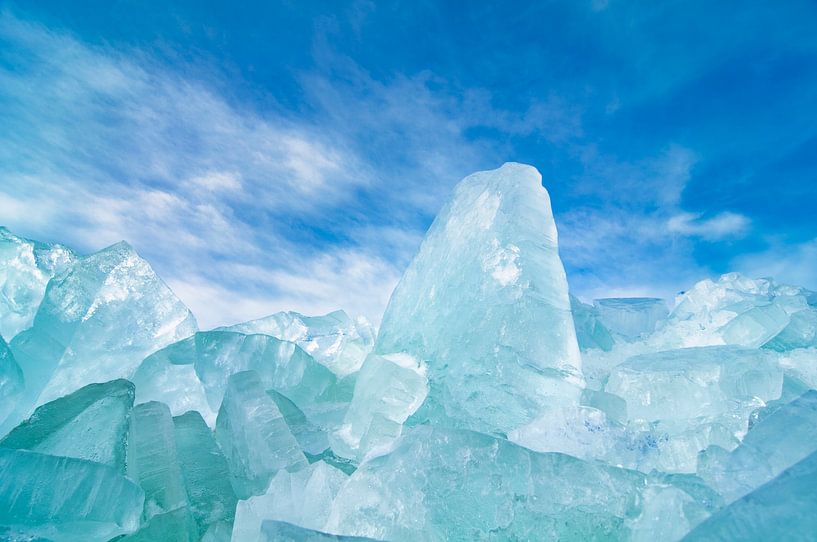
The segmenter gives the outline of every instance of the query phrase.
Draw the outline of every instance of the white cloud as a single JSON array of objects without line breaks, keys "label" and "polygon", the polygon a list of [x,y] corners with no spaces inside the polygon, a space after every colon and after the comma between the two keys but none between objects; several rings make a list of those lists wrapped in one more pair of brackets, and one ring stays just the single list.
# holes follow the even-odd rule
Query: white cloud
[{"label": "white cloud", "polygon": [[744,236],[750,227],[751,222],[746,216],[731,212],[723,212],[710,218],[702,218],[700,214],[683,212],[670,217],[666,223],[667,229],[671,232],[683,235],[699,237],[711,241]]}]

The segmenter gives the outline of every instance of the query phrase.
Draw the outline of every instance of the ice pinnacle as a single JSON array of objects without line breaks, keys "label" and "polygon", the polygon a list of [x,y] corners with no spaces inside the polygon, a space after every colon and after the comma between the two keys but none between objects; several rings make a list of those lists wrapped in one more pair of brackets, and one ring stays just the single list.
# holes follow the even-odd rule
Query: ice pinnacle
[{"label": "ice pinnacle", "polygon": [[417,416],[440,423],[503,435],[541,415],[555,401],[578,402],[582,385],[580,354],[572,317],[565,272],[558,253],[557,234],[549,196],[535,167],[509,162],[498,169],[476,173],[462,180],[431,226],[419,250],[392,295],[382,321],[375,348],[377,354],[408,354],[428,366],[429,395]]}]

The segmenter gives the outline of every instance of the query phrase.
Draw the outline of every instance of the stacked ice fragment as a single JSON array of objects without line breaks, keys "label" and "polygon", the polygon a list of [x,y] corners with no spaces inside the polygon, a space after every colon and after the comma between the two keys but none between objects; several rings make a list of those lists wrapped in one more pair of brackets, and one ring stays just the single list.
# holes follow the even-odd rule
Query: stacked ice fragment
[{"label": "stacked ice fragment", "polygon": [[589,304],[569,295],[548,195],[533,167],[508,164],[464,178],[432,225],[418,253],[395,290],[377,333],[366,321],[339,311],[315,318],[289,312],[210,331],[198,331],[194,317],[129,245],[121,243],[87,256],[0,232],[0,540],[62,541],[485,540],[661,540],[810,539],[817,525],[817,293],[733,274],[699,282],[669,305],[659,298],[599,299]]}]

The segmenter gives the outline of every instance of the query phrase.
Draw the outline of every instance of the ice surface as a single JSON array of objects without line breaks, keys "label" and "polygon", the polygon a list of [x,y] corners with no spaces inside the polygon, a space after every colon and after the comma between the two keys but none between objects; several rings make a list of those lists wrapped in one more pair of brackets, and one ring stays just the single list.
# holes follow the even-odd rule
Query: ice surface
[{"label": "ice surface", "polygon": [[127,464],[128,476],[139,483],[145,493],[145,518],[149,519],[158,514],[186,507],[188,502],[184,481],[176,450],[173,420],[167,406],[156,401],[137,405],[132,411],[127,455]]},{"label": "ice surface", "polygon": [[[144,397],[169,398],[177,415],[193,407],[205,411],[217,411],[222,403],[229,377],[236,373],[249,370],[255,371],[261,379],[264,389],[274,389],[306,408],[318,402],[319,397],[329,402],[335,399],[329,390],[338,382],[336,376],[294,343],[259,334],[250,335],[227,331],[212,331],[197,333],[146,358],[134,375],[135,383],[146,391]],[[202,390],[208,406],[202,405]],[[177,399],[182,391],[187,400]],[[194,374],[181,367],[192,367]]]},{"label": "ice surface", "polygon": [[[552,540],[627,539],[644,512],[642,495],[649,482],[643,474],[555,453],[540,454],[490,436],[469,431],[419,426],[403,437],[391,453],[364,462],[336,496],[325,531],[391,540],[473,540],[477,539],[520,540],[537,539]],[[656,528],[653,523],[644,521],[645,528]]]},{"label": "ice surface", "polygon": [[125,456],[131,412],[134,400],[134,389],[132,384],[125,380],[116,380],[106,383],[88,385],[70,394],[38,407],[30,418],[19,425],[0,441],[0,447],[35,451],[52,455],[85,459],[113,467],[125,474]]},{"label": "ice surface", "polygon": [[261,529],[261,536],[260,540],[264,542],[370,542],[374,542],[372,538],[334,535],[304,528],[284,522],[267,520],[263,522]]},{"label": "ice surface", "polygon": [[24,380],[22,371],[14,358],[13,354],[4,340],[0,336],[0,423],[15,409],[18,397],[24,391]]},{"label": "ice surface", "polygon": [[609,330],[629,340],[638,338],[644,334],[652,333],[658,324],[669,315],[665,300],[656,298],[606,298],[594,300],[594,305],[601,323]]},{"label": "ice surface", "polygon": [[197,526],[198,537],[203,535],[212,524],[231,524],[234,517],[237,499],[230,483],[229,468],[226,459],[214,439],[212,432],[198,412],[193,411],[173,418],[176,451],[189,502],[190,511]]},{"label": "ice surface", "polygon": [[418,252],[393,293],[383,318],[374,350],[379,354],[407,353],[428,367],[430,390],[422,415],[428,420],[500,434],[508,432],[538,417],[553,401],[578,401],[582,384],[580,355],[573,323],[565,273],[558,252],[556,228],[548,194],[537,171],[529,166],[509,163],[496,170],[473,174],[458,184],[451,199],[438,214]]},{"label": "ice surface", "polygon": [[264,493],[272,477],[281,469],[294,471],[307,467],[307,461],[277,405],[265,392],[258,374],[252,370],[234,374],[229,379],[226,394],[217,418],[215,437],[227,459],[235,492],[238,497],[243,498]]},{"label": "ice surface", "polygon": [[128,377],[147,354],[195,332],[196,325],[194,317],[137,253],[126,243],[119,243],[77,261],[66,271],[50,282],[34,320],[33,327],[17,335],[11,343],[11,349],[24,374],[25,390],[16,411],[6,423],[13,425],[28,415],[33,407],[69,393],[86,384]]},{"label": "ice surface", "polygon": [[768,483],[731,504],[701,524],[683,539],[686,541],[763,540],[811,540],[817,530],[817,451],[785,471]]},{"label": "ice surface", "polygon": [[19,540],[32,540],[24,537],[41,537],[57,542],[104,542],[117,535],[135,531],[138,527],[145,495],[138,486],[111,467],[79,459],[47,455],[29,451],[0,448],[0,525],[20,535]]},{"label": "ice surface", "polygon": [[35,314],[44,294],[48,281],[68,268],[77,257],[70,249],[60,245],[53,245],[30,240],[15,235],[5,228],[0,226],[0,335],[8,342],[21,331],[31,326]]},{"label": "ice surface", "polygon": [[264,539],[261,533],[262,522],[266,520],[280,520],[306,528],[319,530],[323,528],[331,509],[333,501],[347,476],[339,470],[319,460],[308,467],[295,472],[279,471],[270,484],[265,494],[240,501],[237,506],[232,538],[233,542],[252,542]]},{"label": "ice surface", "polygon": [[577,338],[580,349],[584,351],[593,348],[597,348],[606,351],[611,350],[614,344],[614,340],[609,331],[600,320],[598,312],[594,306],[583,303],[577,298],[571,295],[570,298],[572,314],[576,330]]},{"label": "ice surface", "polygon": [[772,479],[783,471],[817,450],[817,442],[814,438],[814,432],[817,425],[817,391],[810,390],[790,403],[778,409],[753,426],[739,446],[730,453],[714,447],[705,451],[701,456],[700,474],[729,501],[734,500]]},{"label": "ice surface", "polygon": [[345,417],[344,425],[332,434],[330,440],[334,451],[345,457],[361,459],[369,452],[388,446],[400,434],[402,425],[410,415],[414,413],[423,402],[428,394],[428,384],[425,365],[407,354],[376,355],[370,353],[357,378],[354,397]]},{"label": "ice surface", "polygon": [[263,318],[227,327],[221,329],[249,334],[264,334],[297,344],[322,364],[342,378],[359,370],[366,356],[372,349],[375,333],[373,326],[364,318],[351,319],[342,309],[323,316],[307,316],[294,312],[282,312]]}]

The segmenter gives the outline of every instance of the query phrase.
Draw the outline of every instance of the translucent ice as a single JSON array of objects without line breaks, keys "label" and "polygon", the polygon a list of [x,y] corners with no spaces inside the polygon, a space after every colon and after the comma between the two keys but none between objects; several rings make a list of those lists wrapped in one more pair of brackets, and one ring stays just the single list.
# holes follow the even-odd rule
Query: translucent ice
[{"label": "translucent ice", "polygon": [[499,439],[468,431],[419,426],[403,437],[393,452],[364,462],[336,496],[325,531],[391,540],[464,540],[487,539],[521,540],[536,539],[550,540],[627,539],[643,511],[642,491],[648,486],[647,478],[639,473],[555,453],[539,454]]},{"label": "translucent ice", "polygon": [[104,542],[120,534],[132,532],[138,528],[145,494],[138,486],[111,467],[80,459],[53,456],[27,451],[0,448],[0,525],[19,535],[18,540],[37,540],[39,536],[56,542],[82,542],[95,541]]},{"label": "translucent ice", "polygon": [[620,396],[627,402],[628,419],[671,422],[682,428],[688,428],[700,423],[704,419],[723,423],[735,433],[746,433],[749,413],[762,401],[777,399],[781,394],[783,373],[774,356],[762,351],[729,347],[701,347],[666,351],[633,357],[613,369],[604,391]]},{"label": "translucent ice", "polygon": [[533,420],[553,401],[577,402],[581,391],[580,355],[573,323],[565,273],[558,253],[557,234],[548,196],[538,172],[530,166],[509,163],[496,170],[472,174],[457,185],[450,200],[438,214],[418,252],[393,293],[381,325],[375,348],[378,354],[406,353],[428,366],[430,389],[423,416],[430,420],[501,434]]},{"label": "translucent ice", "polygon": [[139,404],[132,411],[127,456],[127,464],[128,476],[139,483],[145,492],[145,518],[149,519],[158,514],[186,507],[188,503],[184,482],[176,450],[173,421],[168,406],[157,402]]},{"label": "translucent ice", "polygon": [[197,526],[198,536],[202,536],[212,525],[220,523],[232,524],[237,499],[230,483],[228,464],[216,442],[211,431],[199,413],[189,412],[173,418],[176,451],[188,498],[190,511]]},{"label": "translucent ice", "polygon": [[323,316],[307,316],[294,312],[280,312],[267,317],[239,324],[222,329],[249,334],[264,334],[297,344],[339,377],[344,377],[359,370],[366,356],[371,350],[374,340],[374,328],[366,319],[361,317],[354,320],[343,311],[339,310]]},{"label": "translucent ice", "polygon": [[328,517],[334,499],[347,476],[337,469],[319,460],[308,467],[293,473],[281,471],[273,478],[265,494],[249,498],[238,503],[232,538],[233,542],[251,542],[264,539],[261,535],[261,525],[264,520],[280,520],[310,529],[322,529]]},{"label": "translucent ice", "polygon": [[602,324],[611,331],[618,334],[627,339],[635,339],[644,334],[652,333],[658,324],[668,316],[668,310],[663,299],[651,298],[607,298],[594,300],[594,304]]},{"label": "translucent ice", "polygon": [[238,497],[243,498],[263,493],[276,472],[282,469],[294,471],[306,467],[307,461],[297,441],[290,431],[282,414],[274,402],[265,392],[258,374],[252,370],[233,374],[229,379],[226,393],[216,423],[216,439],[225,455],[230,469],[233,486]]},{"label": "translucent ice", "polygon": [[614,340],[609,331],[600,320],[598,312],[594,306],[583,303],[577,298],[571,295],[570,298],[572,314],[576,330],[577,338],[581,350],[596,348],[606,351],[611,350],[614,344]]},{"label": "translucent ice", "polygon": [[24,374],[25,391],[13,419],[12,424],[27,416],[33,407],[71,392],[88,383],[105,381],[129,376],[147,354],[193,333],[196,327],[195,320],[190,312],[155,274],[148,264],[127,243],[120,243],[76,261],[71,268],[50,282],[34,320],[32,328],[17,335],[10,346]]},{"label": "translucent ice", "polygon": [[701,457],[699,469],[700,474],[729,501],[740,497],[772,479],[783,471],[817,450],[817,443],[813,436],[817,421],[817,391],[810,390],[792,402],[780,408],[753,426],[739,446],[730,453],[715,447],[706,450]]},{"label": "translucent ice", "polygon": [[424,401],[428,392],[426,367],[408,354],[394,354],[382,356],[370,353],[357,378],[354,397],[346,415],[343,426],[332,435],[331,440],[333,450],[344,457],[362,459],[367,453],[389,445],[400,433],[402,425],[407,419]]},{"label": "translucent ice", "polygon": [[125,455],[131,412],[134,400],[134,389],[132,384],[125,380],[116,380],[102,384],[90,384],[70,394],[38,407],[29,419],[19,425],[0,441],[0,447],[30,450],[52,455],[85,459],[113,467],[125,474]]},{"label": "translucent ice", "polygon": [[69,267],[76,257],[72,251],[60,245],[51,245],[27,239],[14,235],[4,227],[0,227],[0,335],[8,342],[21,331],[30,327],[38,307],[43,297],[48,281],[54,276],[59,274]]},{"label": "translucent ice", "polygon": [[[200,404],[200,397],[197,382],[201,382],[210,409],[217,411],[221,403],[231,375],[242,371],[253,370],[258,374],[265,389],[275,389],[306,409],[316,403],[318,398],[337,382],[336,376],[294,343],[261,334],[247,335],[242,333],[226,331],[212,331],[198,333],[153,354],[144,361],[134,375],[136,382],[148,390],[144,394],[158,396],[175,395],[175,388],[180,387],[185,391],[190,391],[190,404],[186,405],[174,400],[175,412]],[[192,364],[196,378],[186,372],[182,374],[178,367]]]},{"label": "translucent ice", "polygon": [[817,531],[817,451],[788,469],[766,484],[731,504],[701,524],[684,538],[685,541],[761,540],[810,540]]},{"label": "translucent ice", "polygon": [[334,535],[301,527],[284,522],[267,520],[262,523],[261,530],[261,536],[260,540],[263,542],[377,542],[372,539],[364,537],[346,536]]},{"label": "translucent ice", "polygon": [[22,371],[14,358],[13,354],[4,340],[0,336],[0,425],[2,425],[2,421],[15,409],[18,397],[24,391],[24,381]]}]

